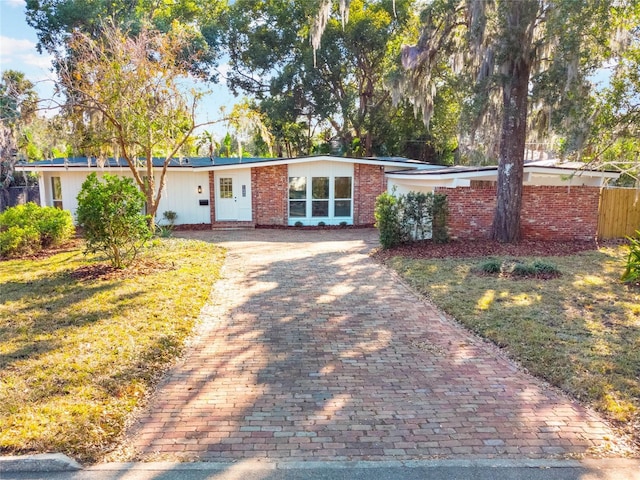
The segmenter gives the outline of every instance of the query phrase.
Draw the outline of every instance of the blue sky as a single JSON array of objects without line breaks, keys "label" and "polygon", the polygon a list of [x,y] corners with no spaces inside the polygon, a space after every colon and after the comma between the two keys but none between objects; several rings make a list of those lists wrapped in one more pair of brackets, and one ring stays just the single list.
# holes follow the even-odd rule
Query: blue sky
[{"label": "blue sky", "polygon": [[[53,81],[55,77],[51,70],[51,57],[39,54],[36,49],[37,37],[35,31],[26,23],[25,14],[25,0],[0,0],[0,71],[11,69],[24,72],[29,80],[35,83],[39,96],[44,99],[53,97],[54,85]],[[207,89],[213,91],[203,100],[198,111],[198,122],[217,120],[220,116],[219,111],[221,106],[226,106],[228,112],[239,99],[235,98],[226,87],[223,79],[222,84],[212,85]],[[221,139],[226,130],[224,124],[215,124],[205,128],[212,131]],[[223,64],[220,69],[222,79],[227,66]]]}]

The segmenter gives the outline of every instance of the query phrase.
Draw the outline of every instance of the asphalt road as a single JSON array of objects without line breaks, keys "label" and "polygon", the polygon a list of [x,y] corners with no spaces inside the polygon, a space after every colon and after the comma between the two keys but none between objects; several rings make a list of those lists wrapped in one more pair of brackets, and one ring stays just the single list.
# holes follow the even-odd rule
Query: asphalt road
[{"label": "asphalt road", "polygon": [[375,479],[386,480],[607,480],[640,480],[640,460],[618,459],[575,461],[549,460],[483,460],[479,461],[457,460],[398,462],[305,462],[267,463],[258,461],[240,462],[231,464],[213,463],[158,463],[104,464],[77,471],[54,472],[50,471],[30,472],[12,472],[0,471],[0,479],[5,480],[199,480],[369,480]]}]

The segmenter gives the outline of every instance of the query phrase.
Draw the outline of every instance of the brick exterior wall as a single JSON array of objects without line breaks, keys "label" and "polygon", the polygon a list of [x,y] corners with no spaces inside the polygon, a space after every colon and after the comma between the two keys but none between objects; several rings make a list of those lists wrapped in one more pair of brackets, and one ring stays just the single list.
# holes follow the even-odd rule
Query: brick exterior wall
[{"label": "brick exterior wall", "polygon": [[[595,187],[525,186],[523,192],[523,206],[521,216],[521,233],[523,239],[536,240],[589,240],[595,238],[597,231],[600,188]],[[449,207],[449,233],[454,238],[469,240],[487,239],[490,235],[496,199],[496,188],[487,186],[486,188],[461,187],[455,188],[436,188],[435,192],[447,195]]]},{"label": "brick exterior wall", "polygon": [[354,203],[353,210],[354,225],[363,226],[373,225],[375,222],[374,214],[376,197],[387,190],[387,180],[384,174],[383,167],[376,165],[369,165],[354,163]]},{"label": "brick exterior wall", "polygon": [[252,195],[252,214],[253,222],[257,225],[269,225],[280,226],[287,225],[288,209],[288,170],[287,165],[257,167],[251,168]]}]

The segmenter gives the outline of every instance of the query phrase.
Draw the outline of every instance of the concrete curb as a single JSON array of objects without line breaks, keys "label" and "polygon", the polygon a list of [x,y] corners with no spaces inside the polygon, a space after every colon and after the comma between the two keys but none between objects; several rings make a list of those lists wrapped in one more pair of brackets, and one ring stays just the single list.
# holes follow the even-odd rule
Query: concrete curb
[{"label": "concrete curb", "polygon": [[297,471],[348,470],[401,469],[441,469],[445,468],[460,469],[523,469],[586,469],[593,471],[616,473],[621,476],[606,478],[640,479],[640,459],[624,458],[571,460],[551,459],[489,459],[485,458],[388,461],[271,461],[263,459],[249,459],[239,462],[131,462],[98,464],[85,468],[62,453],[20,456],[0,456],[0,473],[74,472],[81,470],[85,472],[142,472],[191,471],[224,472],[232,468],[235,474],[256,472]]},{"label": "concrete curb", "polygon": [[61,453],[51,453],[49,454],[40,454],[20,456],[0,456],[0,472],[53,472],[74,471],[81,470],[83,467],[73,459]]}]

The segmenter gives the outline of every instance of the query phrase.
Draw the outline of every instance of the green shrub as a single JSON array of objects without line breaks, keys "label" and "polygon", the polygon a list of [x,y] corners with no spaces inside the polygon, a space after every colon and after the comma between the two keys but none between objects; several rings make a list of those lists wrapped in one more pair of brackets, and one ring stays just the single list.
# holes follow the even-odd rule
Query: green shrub
[{"label": "green shrub", "polygon": [[175,225],[175,219],[176,221],[178,214],[174,211],[166,211],[164,212],[163,213],[163,217],[167,222],[170,227],[174,227]]},{"label": "green shrub", "polygon": [[8,209],[0,215],[0,256],[16,256],[34,253],[44,248],[61,244],[71,238],[75,233],[71,215],[68,211],[62,210],[52,207],[41,207],[31,202],[24,205],[19,205]]},{"label": "green shrub", "polygon": [[448,203],[446,195],[440,194],[433,194],[430,209],[430,213],[432,224],[432,239],[434,243],[447,243],[449,240],[449,235],[447,225],[449,212],[448,207]]},{"label": "green shrub", "polygon": [[300,221],[296,221],[294,225],[296,227],[302,227],[303,225],[304,224]]},{"label": "green shrub", "polygon": [[340,227],[344,228],[349,224],[345,221],[341,221],[339,224]]},{"label": "green shrub", "polygon": [[511,271],[512,274],[516,276],[533,276],[538,273],[535,267],[531,264],[527,264],[519,262],[516,262]]},{"label": "green shrub", "polygon": [[327,224],[323,221],[319,221],[321,222],[318,222],[318,226],[321,227],[327,226],[325,225]]},{"label": "green shrub", "polygon": [[83,184],[78,199],[77,219],[78,223],[84,230],[84,236],[87,243],[87,250],[93,252],[99,251],[105,253],[115,268],[122,268],[133,261],[136,257],[139,250],[151,236],[146,215],[141,214],[145,202],[144,195],[140,192],[131,179],[108,174],[104,174],[103,181],[99,180],[96,174],[92,172]]},{"label": "green shrub", "polygon": [[384,248],[390,248],[396,245],[412,240],[420,240],[431,237],[433,243],[446,243],[449,239],[447,227],[448,211],[447,199],[445,195],[432,193],[412,192],[396,197],[386,191],[376,199],[376,225],[380,232],[380,242]]},{"label": "green shrub", "polygon": [[4,230],[0,230],[0,256],[5,257],[11,257],[15,256],[26,255],[37,252],[41,249],[39,233],[35,227],[31,226],[24,227],[12,226]]},{"label": "green shrub", "polygon": [[387,191],[378,196],[376,200],[374,213],[377,227],[380,235],[380,242],[383,248],[387,249],[404,242],[407,238],[401,222],[400,209],[399,200]]},{"label": "green shrub", "polygon": [[625,270],[621,278],[622,281],[626,283],[636,283],[640,281],[640,231],[636,231],[636,238],[631,237],[627,237],[629,244],[629,253],[627,257]]},{"label": "green shrub", "polygon": [[489,274],[497,274],[501,272],[502,266],[502,261],[495,259],[489,259],[484,262],[477,267],[478,271]]},{"label": "green shrub", "polygon": [[532,266],[536,272],[536,273],[541,274],[559,274],[560,272],[556,265],[540,260],[536,260],[532,262]]},{"label": "green shrub", "polygon": [[56,208],[50,207],[41,208],[41,216],[37,224],[40,235],[40,239],[43,247],[57,245],[71,238],[75,233],[75,229],[70,212]]}]

